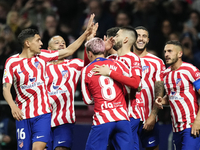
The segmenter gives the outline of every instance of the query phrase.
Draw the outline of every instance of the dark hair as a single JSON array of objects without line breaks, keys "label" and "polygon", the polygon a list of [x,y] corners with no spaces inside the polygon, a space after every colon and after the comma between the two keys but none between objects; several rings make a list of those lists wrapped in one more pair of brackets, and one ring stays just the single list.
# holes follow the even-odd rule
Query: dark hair
[{"label": "dark hair", "polygon": [[136,40],[137,40],[138,35],[137,34],[136,30],[131,26],[124,26],[119,29],[124,30],[126,30],[134,32]]},{"label": "dark hair", "polygon": [[166,45],[171,44],[177,46],[179,46],[181,48],[182,52],[183,50],[182,46],[180,42],[175,40],[170,40],[172,41],[168,41],[164,44]]},{"label": "dark hair", "polygon": [[149,33],[146,27],[142,26],[138,26],[134,29],[137,30],[141,29],[147,31],[149,37]]},{"label": "dark hair", "polygon": [[24,47],[24,43],[26,39],[33,37],[37,34],[39,35],[39,32],[37,30],[28,28],[29,29],[26,29],[22,30],[20,34],[18,35],[18,39],[19,43],[22,47],[23,48]]},{"label": "dark hair", "polygon": [[109,29],[106,31],[106,33],[108,37],[112,37],[113,35],[113,37],[117,35],[116,34],[119,30],[121,28],[117,27],[113,27]]}]

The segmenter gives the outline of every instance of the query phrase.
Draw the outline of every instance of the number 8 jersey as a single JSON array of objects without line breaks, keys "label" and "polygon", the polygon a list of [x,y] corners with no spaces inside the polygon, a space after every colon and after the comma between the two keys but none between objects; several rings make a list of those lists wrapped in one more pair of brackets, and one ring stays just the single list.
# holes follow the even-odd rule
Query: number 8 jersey
[{"label": "number 8 jersey", "polygon": [[93,117],[93,125],[97,125],[109,122],[111,122],[123,120],[129,120],[125,98],[125,97],[127,93],[124,86],[120,83],[106,76],[94,75],[95,72],[91,71],[94,67],[94,65],[100,65],[100,66],[104,64],[106,65],[112,70],[124,75],[128,76],[129,72],[128,68],[121,62],[113,60],[102,58],[97,58],[83,69],[82,71],[81,78],[81,87],[82,91],[83,99],[86,104],[93,104],[94,102],[94,111],[95,113]]}]

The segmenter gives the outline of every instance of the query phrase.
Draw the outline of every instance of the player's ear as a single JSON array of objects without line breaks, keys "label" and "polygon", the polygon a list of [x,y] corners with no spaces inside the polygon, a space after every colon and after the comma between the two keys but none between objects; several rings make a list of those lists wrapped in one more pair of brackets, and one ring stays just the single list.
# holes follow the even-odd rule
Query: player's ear
[{"label": "player's ear", "polygon": [[128,41],[128,37],[125,37],[124,42],[125,43],[129,42]]},{"label": "player's ear", "polygon": [[30,47],[30,41],[29,40],[25,40],[24,45],[26,47]]},{"label": "player's ear", "polygon": [[181,58],[183,54],[183,51],[179,51],[178,53],[178,57]]}]

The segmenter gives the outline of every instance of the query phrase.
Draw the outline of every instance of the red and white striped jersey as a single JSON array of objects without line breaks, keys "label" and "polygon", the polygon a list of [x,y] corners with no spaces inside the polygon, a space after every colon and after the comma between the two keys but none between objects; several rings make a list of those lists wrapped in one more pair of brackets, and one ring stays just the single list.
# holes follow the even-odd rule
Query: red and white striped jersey
[{"label": "red and white striped jersey", "polygon": [[142,67],[142,78],[141,80],[142,84],[142,88],[140,94],[136,95],[137,100],[143,102],[143,105],[141,109],[142,113],[141,116],[141,120],[144,121],[148,118],[152,110],[154,101],[155,99],[155,91],[154,87],[155,85],[155,81],[163,81],[163,73],[166,68],[164,62],[159,58],[149,53],[145,56],[140,58]]},{"label": "red and white striped jersey", "polygon": [[[117,56],[116,54],[112,55],[111,55],[107,58],[112,59],[120,60],[126,64],[129,69],[129,75],[130,77],[134,75],[140,76],[141,78],[142,74],[142,70],[140,58],[134,53],[132,52],[130,52],[125,55],[121,56]],[[141,103],[140,101],[136,101],[136,93],[138,93],[136,89],[131,89],[130,92],[130,100],[128,104],[129,116],[131,119],[132,117],[136,119],[141,118],[141,106],[140,108]],[[141,84],[140,85],[141,87]]]},{"label": "red and white striped jersey", "polygon": [[93,67],[94,69],[94,65],[104,65],[102,64],[108,65],[109,68],[121,74],[128,76],[128,68],[122,63],[121,62],[109,59],[102,58],[98,58],[83,68],[81,75],[81,87],[82,91],[83,99],[86,104],[93,104],[94,102],[94,111],[95,113],[93,117],[93,125],[97,125],[102,124],[109,122],[111,122],[123,120],[129,120],[125,98],[125,97],[127,93],[125,93],[125,87],[120,83],[114,80],[109,77],[97,75],[94,75],[95,72],[92,71]]},{"label": "red and white striped jersey", "polygon": [[73,59],[69,60],[63,60],[65,61],[59,64],[55,64],[47,63],[46,74],[46,82],[47,86],[48,94],[50,98],[50,101],[52,108],[51,126],[53,127],[61,125],[67,123],[75,123],[74,99],[76,89],[79,79],[81,72],[82,67],[83,69],[83,60],[79,59]]},{"label": "red and white striped jersey", "polygon": [[47,88],[45,82],[46,64],[48,61],[57,60],[58,58],[58,51],[53,51],[41,50],[40,54],[30,58],[20,58],[18,54],[12,56],[7,59],[5,66],[3,79],[3,83],[13,83],[17,95],[16,98],[16,103],[19,108],[20,108],[24,115],[23,118],[24,119],[32,118],[46,113],[50,113],[51,111],[49,100],[47,93]]},{"label": "red and white striped jersey", "polygon": [[196,117],[196,116],[199,109],[197,98],[198,100],[198,94],[193,85],[193,84],[196,80],[200,79],[200,71],[194,66],[192,64],[183,62],[179,69],[172,71],[170,67],[164,71],[164,85],[166,90],[166,94],[169,96],[169,100],[171,112],[172,124],[173,128],[173,132],[178,132],[191,127],[190,123],[193,123]]}]

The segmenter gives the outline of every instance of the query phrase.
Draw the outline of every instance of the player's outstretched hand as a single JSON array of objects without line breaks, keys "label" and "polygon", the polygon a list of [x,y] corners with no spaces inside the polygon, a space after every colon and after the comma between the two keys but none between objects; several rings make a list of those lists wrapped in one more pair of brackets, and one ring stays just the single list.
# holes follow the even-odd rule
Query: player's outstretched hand
[{"label": "player's outstretched hand", "polygon": [[86,32],[87,36],[91,36],[89,35],[92,34],[93,29],[94,25],[94,20],[93,22],[95,15],[93,14],[92,13],[88,22],[87,27],[85,31],[85,34]]},{"label": "player's outstretched hand", "polygon": [[11,109],[12,114],[14,119],[19,120],[17,121],[23,120],[23,115],[24,115],[20,109],[16,106],[13,106]]},{"label": "player's outstretched hand", "polygon": [[193,124],[192,123],[191,133],[194,137],[198,137],[200,132],[200,120],[196,120],[196,118]]},{"label": "player's outstretched hand", "polygon": [[93,75],[100,75],[109,76],[110,70],[110,68],[106,65],[98,66],[100,65],[93,65],[96,67],[92,69],[93,72],[97,72]]},{"label": "player's outstretched hand", "polygon": [[155,104],[157,108],[162,109],[163,109],[162,102],[163,98],[159,97],[155,100]]},{"label": "player's outstretched hand", "polygon": [[96,36],[96,32],[98,28],[98,23],[94,23],[96,24],[93,26],[91,34],[89,36],[88,35],[86,40],[88,41]]}]

